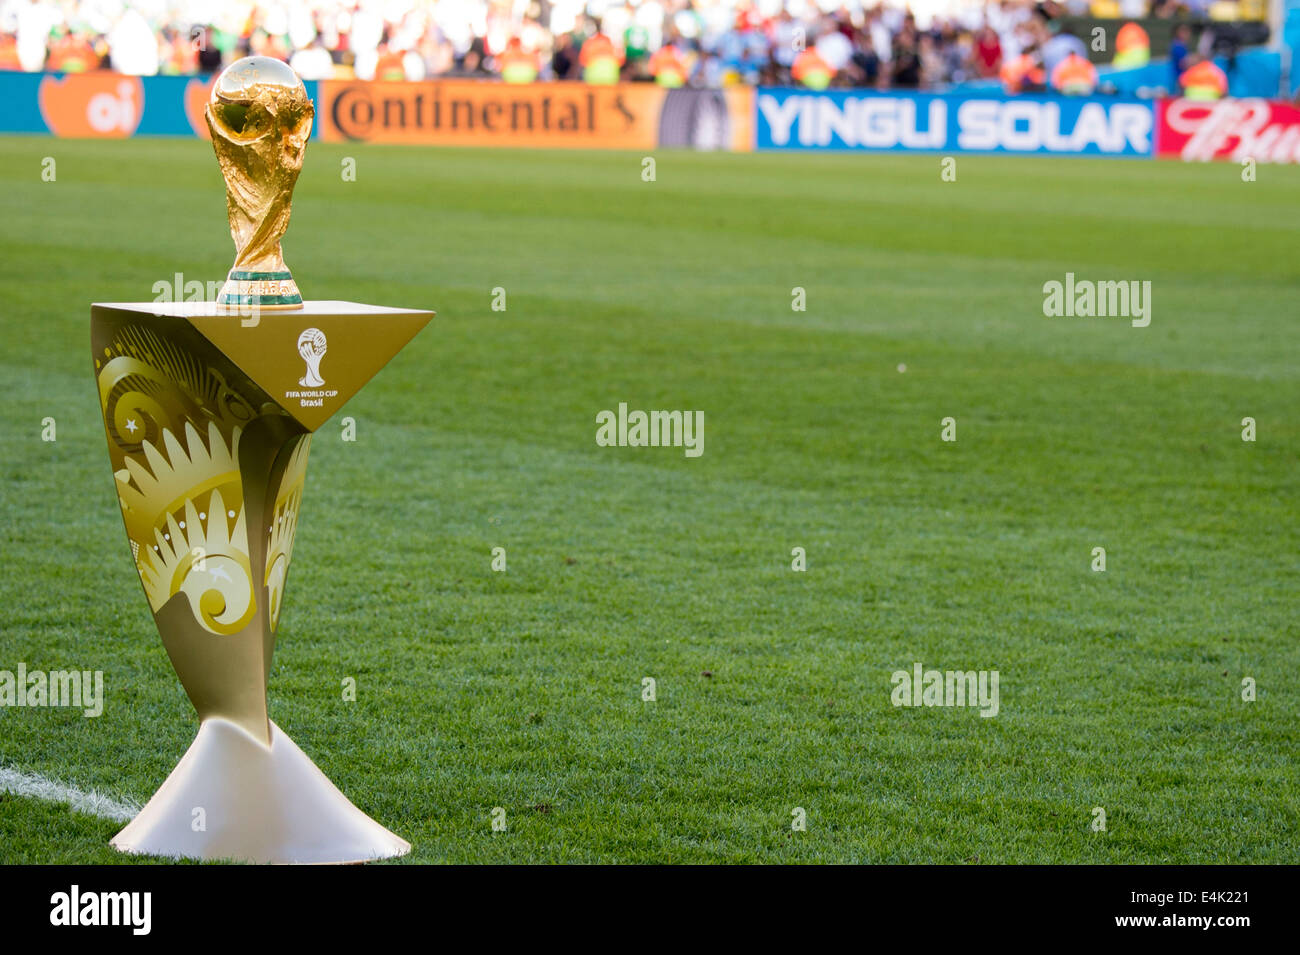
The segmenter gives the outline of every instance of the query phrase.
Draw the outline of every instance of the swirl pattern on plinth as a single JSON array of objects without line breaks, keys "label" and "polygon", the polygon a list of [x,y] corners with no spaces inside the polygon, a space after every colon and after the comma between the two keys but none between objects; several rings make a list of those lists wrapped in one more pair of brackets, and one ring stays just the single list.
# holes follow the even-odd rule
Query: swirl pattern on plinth
[{"label": "swirl pattern on plinth", "polygon": [[296,443],[276,493],[274,505],[269,523],[265,565],[266,569],[265,584],[268,593],[270,626],[273,631],[277,629],[282,597],[289,564],[291,560],[297,520],[304,487],[311,435],[304,435]]},{"label": "swirl pattern on plinth", "polygon": [[102,408],[114,460],[118,495],[132,552],[151,609],[156,613],[177,594],[185,595],[197,623],[213,634],[233,634],[245,628],[257,612],[239,460],[239,446],[243,427],[258,416],[249,401],[229,387],[223,375],[177,345],[142,327],[124,326],[96,363]]}]

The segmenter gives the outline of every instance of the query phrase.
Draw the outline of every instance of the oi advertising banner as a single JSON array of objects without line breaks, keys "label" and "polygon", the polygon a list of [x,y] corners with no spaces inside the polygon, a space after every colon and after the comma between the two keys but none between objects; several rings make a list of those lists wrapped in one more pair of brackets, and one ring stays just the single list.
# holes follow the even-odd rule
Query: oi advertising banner
[{"label": "oi advertising banner", "polygon": [[756,97],[756,149],[959,152],[1146,157],[1153,155],[1154,109],[1152,102],[1133,99],[1029,96],[882,93],[852,90],[817,92],[791,89],[759,88]]},{"label": "oi advertising banner", "polygon": [[[124,138],[137,135],[196,136],[209,138],[203,112],[215,77],[130,76],[104,71],[69,74],[0,72],[0,98],[6,105],[0,113],[0,132],[47,133],[62,137],[95,138]],[[306,82],[307,94],[315,101],[318,95],[317,83]]]}]

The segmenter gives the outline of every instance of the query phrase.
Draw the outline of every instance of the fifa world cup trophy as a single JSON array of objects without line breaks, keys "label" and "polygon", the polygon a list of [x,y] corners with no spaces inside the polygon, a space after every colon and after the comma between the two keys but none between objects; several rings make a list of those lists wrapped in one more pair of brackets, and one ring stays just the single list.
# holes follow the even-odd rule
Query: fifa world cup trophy
[{"label": "fifa world cup trophy", "polygon": [[285,63],[271,58],[258,56],[245,58],[225,70],[213,85],[205,117],[227,190],[227,203],[231,232],[238,254],[217,302],[226,305],[256,305],[263,309],[300,309],[302,297],[283,259],[280,243],[290,221],[292,192],[302,167],[306,144],[312,130],[314,109],[302,82]]},{"label": "fifa world cup trophy", "polygon": [[312,124],[313,108],[303,84],[284,63],[252,56],[231,65],[215,82],[207,118],[227,190],[228,213],[238,255],[218,303],[109,303],[91,307],[94,366],[117,494],[133,560],[166,652],[200,718],[199,735],[154,797],[112,841],[122,852],[262,862],[352,862],[402,855],[411,846],[357,809],[268,717],[266,691],[305,484],[310,436],[418,333],[434,313],[333,301],[303,301],[281,257],[280,240],[288,225],[291,199]]}]

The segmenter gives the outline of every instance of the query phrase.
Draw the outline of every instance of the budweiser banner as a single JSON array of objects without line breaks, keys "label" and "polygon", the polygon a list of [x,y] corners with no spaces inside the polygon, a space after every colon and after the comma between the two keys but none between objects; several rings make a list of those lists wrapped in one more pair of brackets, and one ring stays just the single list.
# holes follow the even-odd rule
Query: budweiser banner
[{"label": "budweiser banner", "polygon": [[1300,110],[1289,104],[1257,98],[1243,98],[1204,102],[1180,99],[1158,101],[1157,110],[1156,155],[1178,157],[1187,161],[1205,161],[1213,159],[1283,163],[1300,162]]}]

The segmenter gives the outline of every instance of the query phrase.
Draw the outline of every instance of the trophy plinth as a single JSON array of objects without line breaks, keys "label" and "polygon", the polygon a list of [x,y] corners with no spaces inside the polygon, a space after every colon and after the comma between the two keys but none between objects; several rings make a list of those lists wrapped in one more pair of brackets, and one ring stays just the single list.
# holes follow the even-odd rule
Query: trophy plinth
[{"label": "trophy plinth", "polygon": [[416,335],[434,313],[333,301],[303,302],[279,249],[315,112],[301,81],[285,63],[257,55],[233,62],[215,81],[205,115],[226,187],[230,230],[238,254],[217,303],[122,303],[91,306],[94,365],[117,493],[131,552],[165,649],[201,721],[197,738],[158,792],[111,843],[123,852],[258,862],[357,862],[406,854],[411,846],[355,808],[267,716],[266,690],[305,482],[310,436]]},{"label": "trophy plinth", "polygon": [[430,311],[308,300],[299,311],[268,313],[252,323],[203,303],[122,303],[92,305],[92,343],[95,371],[118,498],[133,558],[166,651],[201,720],[198,737],[159,791],[111,844],[129,853],[260,862],[354,862],[405,854],[411,846],[355,808],[267,716],[266,689],[305,481],[310,436],[434,317]]}]

